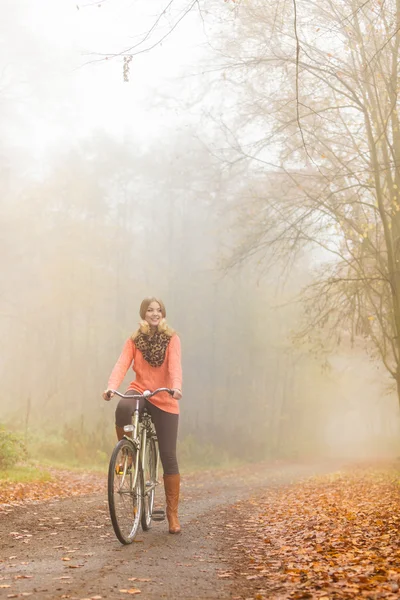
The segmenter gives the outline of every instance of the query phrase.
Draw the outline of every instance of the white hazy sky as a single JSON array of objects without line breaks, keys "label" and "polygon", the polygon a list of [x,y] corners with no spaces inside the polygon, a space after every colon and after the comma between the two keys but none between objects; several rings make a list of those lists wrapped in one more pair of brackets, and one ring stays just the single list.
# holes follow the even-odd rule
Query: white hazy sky
[{"label": "white hazy sky", "polygon": [[[168,127],[181,125],[189,117],[177,111],[165,110],[159,96],[173,91],[173,80],[183,73],[195,72],[208,47],[201,19],[196,11],[186,17],[170,37],[160,46],[148,53],[135,57],[131,64],[131,74],[129,83],[123,82],[122,59],[116,59],[85,65],[89,61],[98,58],[89,54],[118,52],[136,43],[149,29],[169,0],[103,0],[98,3],[87,0],[14,0],[10,2],[0,0],[2,19],[0,25],[0,104],[3,145],[5,140],[17,149],[25,149],[35,157],[41,157],[53,147],[85,137],[98,128],[119,137],[127,134],[141,141],[166,134]],[[168,13],[148,43],[153,43],[169,30],[190,0],[176,0],[174,11]],[[185,78],[185,93],[198,84],[198,79]]]}]

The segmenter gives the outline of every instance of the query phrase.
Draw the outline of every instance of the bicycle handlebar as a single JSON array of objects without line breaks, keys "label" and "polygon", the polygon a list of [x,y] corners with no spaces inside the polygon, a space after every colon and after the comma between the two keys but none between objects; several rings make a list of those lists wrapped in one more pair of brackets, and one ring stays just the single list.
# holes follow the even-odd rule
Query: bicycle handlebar
[{"label": "bicycle handlebar", "polygon": [[160,392],[164,391],[168,393],[172,396],[174,394],[174,390],[173,390],[169,388],[159,388],[152,392],[150,390],[146,390],[141,394],[134,395],[126,394],[122,394],[116,390],[109,390],[108,396],[111,398],[110,394],[114,394],[122,398],[129,398],[134,399],[143,398],[147,399],[150,398]]}]

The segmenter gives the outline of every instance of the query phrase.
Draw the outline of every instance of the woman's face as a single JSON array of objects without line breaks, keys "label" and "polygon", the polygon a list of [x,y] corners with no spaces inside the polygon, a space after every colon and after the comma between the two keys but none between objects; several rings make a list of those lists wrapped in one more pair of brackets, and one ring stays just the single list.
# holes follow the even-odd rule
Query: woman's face
[{"label": "woman's face", "polygon": [[150,327],[154,327],[153,328],[157,327],[159,323],[162,318],[162,311],[160,306],[158,302],[154,301],[148,306],[145,316],[145,320],[149,323]]}]

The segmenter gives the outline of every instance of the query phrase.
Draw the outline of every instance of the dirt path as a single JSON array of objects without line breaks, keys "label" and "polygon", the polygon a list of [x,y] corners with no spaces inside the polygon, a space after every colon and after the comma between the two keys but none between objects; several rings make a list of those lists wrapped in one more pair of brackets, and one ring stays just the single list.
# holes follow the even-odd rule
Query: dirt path
[{"label": "dirt path", "polygon": [[110,523],[104,482],[104,493],[19,506],[8,513],[0,515],[0,598],[18,598],[29,597],[41,600],[102,598],[123,600],[137,594],[144,599],[208,599],[245,598],[236,594],[231,582],[223,578],[227,560],[224,550],[224,531],[218,525],[218,514],[229,511],[229,505],[253,495],[255,491],[300,480],[314,474],[336,470],[336,465],[261,465],[243,468],[228,472],[211,472],[183,479],[181,509],[180,514],[183,533],[177,536],[168,535],[166,523],[155,523],[149,532],[139,534],[134,544],[122,547],[115,537]]}]

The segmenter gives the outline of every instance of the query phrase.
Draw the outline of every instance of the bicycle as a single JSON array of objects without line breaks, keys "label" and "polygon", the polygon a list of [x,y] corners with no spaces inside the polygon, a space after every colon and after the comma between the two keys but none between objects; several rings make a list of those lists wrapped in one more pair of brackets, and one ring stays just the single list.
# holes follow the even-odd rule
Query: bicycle
[{"label": "bicycle", "polygon": [[158,469],[160,461],[157,438],[151,417],[145,407],[141,416],[139,412],[139,399],[148,399],[160,392],[165,391],[172,395],[174,391],[168,388],[160,388],[152,392],[148,391],[135,395],[126,395],[114,390],[109,392],[123,398],[136,399],[131,424],[124,427],[125,435],[116,445],[110,459],[108,474],[108,503],[111,520],[116,536],[121,543],[126,545],[134,542],[140,523],[144,531],[149,531],[153,520],[160,521],[165,519],[165,512],[161,510],[154,511],[155,490],[158,484]]}]

